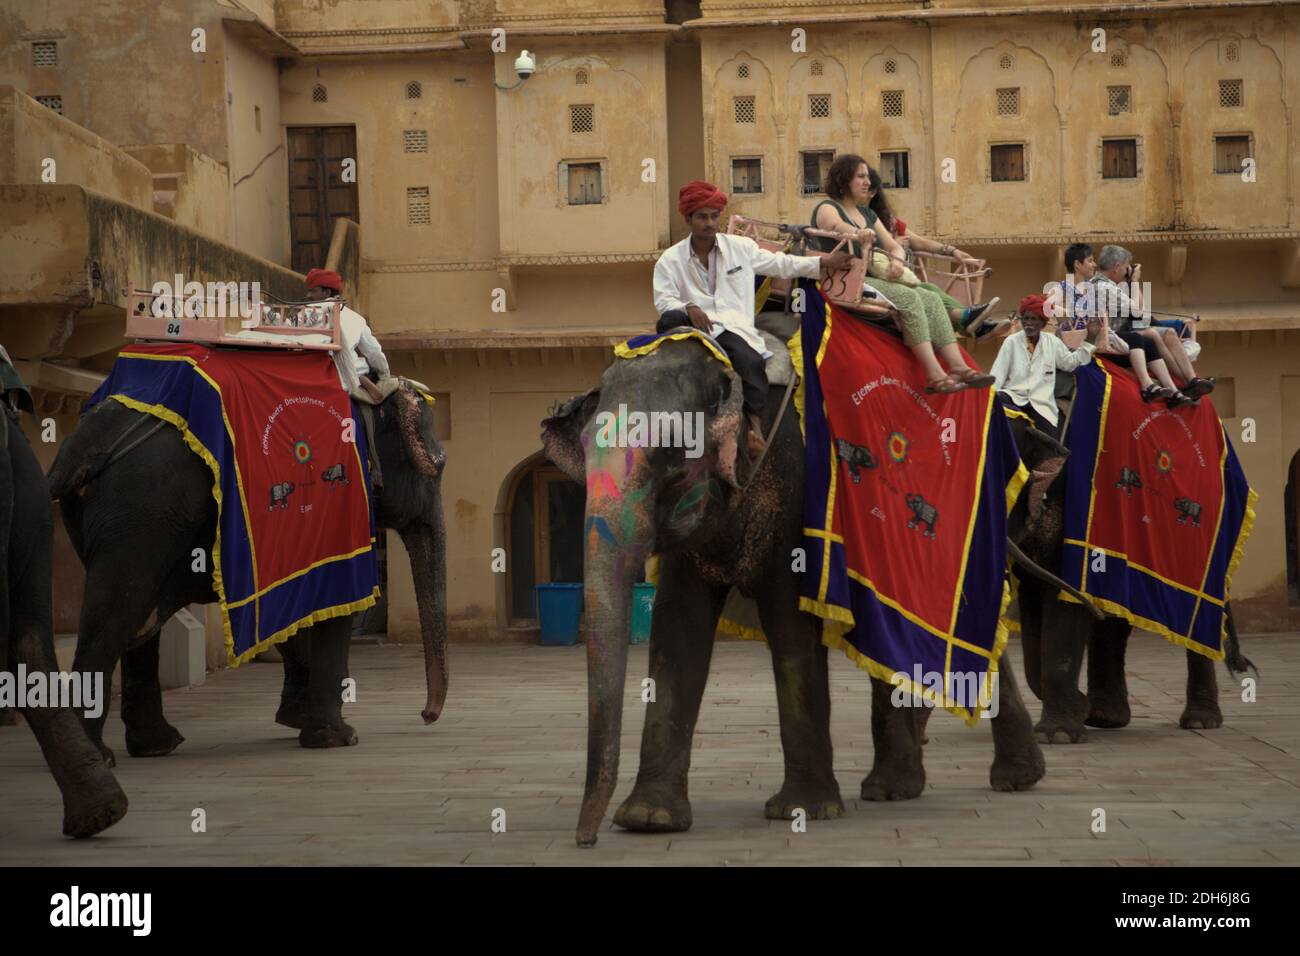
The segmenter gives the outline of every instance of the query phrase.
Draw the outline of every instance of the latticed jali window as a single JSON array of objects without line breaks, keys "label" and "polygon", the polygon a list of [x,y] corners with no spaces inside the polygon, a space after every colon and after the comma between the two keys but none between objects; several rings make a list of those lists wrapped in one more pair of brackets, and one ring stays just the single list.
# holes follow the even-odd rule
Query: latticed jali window
[{"label": "latticed jali window", "polygon": [[1225,51],[1225,59],[1229,62],[1237,62],[1239,59],[1239,46],[1235,41],[1227,43]]},{"label": "latticed jali window", "polygon": [[405,93],[407,99],[420,99],[422,96],[422,84],[418,81],[412,80],[406,84]]},{"label": "latticed jali window", "polygon": [[814,60],[810,66],[810,75],[819,77],[824,75],[824,66],[821,60]]},{"label": "latticed jali window", "polygon": [[403,144],[404,152],[409,153],[428,153],[428,135],[427,130],[421,129],[416,130],[403,130]]},{"label": "latticed jali window", "polygon": [[749,78],[750,74],[750,67],[748,63],[740,63],[737,68],[737,77],[743,79]]},{"label": "latticed jali window", "polygon": [[734,121],[738,124],[754,124],[756,120],[755,98],[751,96],[734,98]]},{"label": "latticed jali window", "polygon": [[1012,55],[1003,53],[999,60],[999,66],[1001,70],[1008,71],[1014,68],[1014,60]]},{"label": "latticed jali window", "polygon": [[893,59],[886,59],[884,62],[884,73],[889,74],[897,74],[897,61]]},{"label": "latticed jali window", "polygon": [[1001,116],[1018,116],[1020,112],[1020,88],[998,88],[996,94],[997,114]]},{"label": "latticed jali window", "polygon": [[63,114],[63,106],[61,96],[55,95],[49,95],[45,96],[36,96],[34,99],[40,104],[50,109],[59,114]]},{"label": "latticed jali window", "polygon": [[57,41],[37,41],[32,43],[32,65],[38,67],[53,67],[58,65],[57,46]]},{"label": "latticed jali window", "polygon": [[1131,112],[1131,86],[1125,85],[1121,86],[1107,86],[1108,102],[1108,115],[1113,116]]},{"label": "latticed jali window", "polygon": [[881,92],[882,115],[886,117],[900,117],[904,115],[903,90],[885,90]]},{"label": "latticed jali window", "polygon": [[570,128],[572,133],[589,133],[594,131],[594,104],[570,105]]},{"label": "latticed jali window", "polygon": [[312,102],[321,103],[327,102],[327,92],[325,87],[321,84],[317,84],[313,87],[312,96]]},{"label": "latticed jali window", "polygon": [[809,118],[829,118],[831,114],[830,94],[811,94],[809,97]]},{"label": "latticed jali window", "polygon": [[589,81],[589,75],[587,71],[581,69],[576,72],[575,79],[575,85],[588,85]]},{"label": "latticed jali window", "polygon": [[1122,68],[1126,66],[1127,62],[1126,54],[1122,51],[1116,51],[1111,54],[1110,61],[1111,68]]},{"label": "latticed jali window", "polygon": [[1237,108],[1243,106],[1243,81],[1239,79],[1219,80],[1219,106],[1225,108]]},{"label": "latticed jali window", "polygon": [[429,225],[431,221],[430,192],[428,187],[409,187],[407,191],[407,225]]}]

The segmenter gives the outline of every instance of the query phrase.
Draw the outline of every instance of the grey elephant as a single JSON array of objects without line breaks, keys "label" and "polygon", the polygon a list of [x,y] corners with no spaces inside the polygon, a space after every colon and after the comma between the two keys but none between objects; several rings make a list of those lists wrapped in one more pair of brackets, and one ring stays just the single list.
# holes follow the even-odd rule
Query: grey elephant
[{"label": "grey elephant", "polygon": [[348,485],[350,483],[346,475],[344,463],[337,463],[323,470],[320,478],[331,488],[338,484]]},{"label": "grey elephant", "polygon": [[270,487],[270,504],[267,511],[274,511],[278,506],[282,511],[287,507],[287,501],[288,497],[295,489],[295,485],[291,482],[286,481],[275,484]]},{"label": "grey elephant", "polygon": [[[593,845],[617,781],[632,583],[646,556],[653,551],[662,557],[652,621],[649,677],[655,681],[656,699],[647,707],[636,786],[615,813],[614,824],[634,831],[682,831],[693,822],[687,784],[692,738],[707,677],[716,624],[731,587],[755,598],[773,661],[785,768],[783,784],[764,806],[767,818],[788,819],[800,808],[812,819],[838,817],[844,809],[833,769],[826,648],[820,640],[820,620],[798,609],[799,589],[790,554],[802,544],[803,443],[796,413],[783,418],[758,472],[748,475],[748,462],[737,460],[741,436],[742,402],[739,379],[694,341],[668,341],[642,358],[615,361],[604,374],[599,388],[568,402],[542,423],[546,453],[568,476],[587,486],[585,587],[589,694],[588,762],[585,788],[576,837],[580,846]],[[891,684],[873,679],[871,724],[876,760],[860,791],[865,800],[917,798],[925,785],[918,709],[891,707]],[[689,459],[680,448],[608,448],[595,438],[602,422],[612,421],[620,406],[702,413],[708,425],[705,454]],[[992,721],[996,753],[990,776],[996,790],[1031,787],[1043,774],[1043,761],[1009,667],[1002,670],[998,717]],[[764,432],[770,432],[780,403],[773,399],[764,413]]]},{"label": "grey elephant", "polygon": [[924,536],[935,538],[935,527],[939,513],[935,506],[925,501],[924,497],[918,494],[907,494],[905,498],[906,503],[913,516],[908,522],[907,528],[911,529],[920,526]]},{"label": "grey elephant", "polygon": [[[0,415],[0,575],[0,668],[17,677],[20,665],[28,673],[53,674],[59,670],[54,649],[51,584],[52,576],[52,516],[42,471],[27,440],[7,406]],[[32,730],[63,798],[63,834],[74,837],[88,837],[113,825],[127,813],[128,799],[86,732],[78,712],[70,707],[24,707],[24,718]],[[107,686],[102,704],[107,705]]]},{"label": "grey elephant", "polygon": [[[106,685],[119,658],[123,664],[122,712],[128,753],[135,757],[170,754],[184,739],[164,718],[158,676],[159,629],[182,606],[216,601],[211,574],[191,570],[191,552],[197,547],[211,553],[217,522],[210,470],[185,444],[179,432],[168,426],[120,457],[110,450],[140,414],[108,399],[90,411],[62,446],[48,476],[50,495],[60,501],[64,523],[87,572],[76,657],[77,670],[105,673]],[[427,698],[421,714],[428,724],[439,718],[447,694],[446,545],[439,479],[447,457],[433,433],[432,411],[415,389],[405,382],[376,411],[372,446],[385,476],[383,494],[375,496],[376,522],[398,532],[411,558],[425,655]],[[356,744],[356,731],[341,718],[341,689],[347,671],[352,619],[346,615],[319,623],[280,644],[286,673],[276,722],[300,730],[299,741],[305,747],[321,748]],[[92,738],[110,761],[113,753],[102,743],[103,716],[87,723]]]},{"label": "grey elephant", "polygon": [[[1086,742],[1088,728],[1122,728],[1131,721],[1125,673],[1126,648],[1133,625],[1084,603],[1058,600],[1061,582],[1046,582],[1017,571],[1022,639],[1027,683],[1044,706],[1034,730],[1039,741],[1049,744]],[[1011,516],[1010,536],[1030,559],[1047,570],[1061,568],[1065,499],[1065,446],[1015,419],[1011,423],[1024,461],[1034,476]],[[1186,649],[1186,703],[1179,722],[1183,729],[1214,729],[1223,725],[1214,663],[1201,654]],[[1224,661],[1231,674],[1243,673],[1254,666],[1242,653],[1229,602],[1225,607],[1228,622]],[[1136,474],[1124,468],[1123,491],[1142,486]],[[1087,649],[1087,693],[1077,689]]]}]

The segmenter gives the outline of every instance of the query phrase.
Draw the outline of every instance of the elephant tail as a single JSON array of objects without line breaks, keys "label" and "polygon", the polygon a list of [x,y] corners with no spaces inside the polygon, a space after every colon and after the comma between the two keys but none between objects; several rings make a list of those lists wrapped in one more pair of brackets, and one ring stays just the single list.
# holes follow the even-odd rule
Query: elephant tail
[{"label": "elephant tail", "polygon": [[1238,634],[1232,612],[1231,603],[1226,603],[1225,608],[1226,622],[1225,663],[1231,675],[1243,674],[1248,670],[1253,671],[1257,678],[1260,672],[1254,663],[1242,653]]}]

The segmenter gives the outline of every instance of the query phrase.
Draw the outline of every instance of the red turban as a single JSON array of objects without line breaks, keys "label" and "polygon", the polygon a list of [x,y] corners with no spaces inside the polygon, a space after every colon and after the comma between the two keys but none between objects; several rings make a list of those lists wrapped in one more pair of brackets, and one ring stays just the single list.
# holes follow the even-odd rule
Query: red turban
[{"label": "red turban", "polygon": [[1047,317],[1044,310],[1045,300],[1045,296],[1038,294],[1034,294],[1025,297],[1020,301],[1018,311],[1021,317],[1028,316],[1036,316],[1046,321]]},{"label": "red turban", "polygon": [[311,268],[306,276],[306,284],[307,288],[318,287],[328,288],[338,292],[342,292],[342,280],[339,274],[335,271],[316,268]]},{"label": "red turban", "polygon": [[689,218],[698,209],[713,208],[721,210],[727,203],[727,195],[712,184],[705,181],[695,180],[683,186],[679,192],[678,210],[681,214]]}]

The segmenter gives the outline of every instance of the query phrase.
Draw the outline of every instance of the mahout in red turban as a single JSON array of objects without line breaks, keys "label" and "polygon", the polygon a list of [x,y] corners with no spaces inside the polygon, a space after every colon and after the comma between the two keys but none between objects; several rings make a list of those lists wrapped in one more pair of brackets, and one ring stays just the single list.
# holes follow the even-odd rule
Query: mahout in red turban
[{"label": "mahout in red turban", "polygon": [[715,208],[721,210],[727,203],[727,195],[711,183],[699,179],[688,183],[679,190],[678,210],[684,216],[689,217],[697,210],[707,208]]},{"label": "mahout in red turban", "polygon": [[342,279],[336,271],[316,268],[311,268],[306,276],[306,284],[307,288],[318,287],[328,288],[338,292],[342,292]]},{"label": "mahout in red turban", "polygon": [[1019,302],[1018,312],[1021,317],[1028,316],[1036,316],[1046,321],[1047,317],[1044,310],[1045,300],[1045,296],[1038,294],[1033,294],[1025,297]]}]

